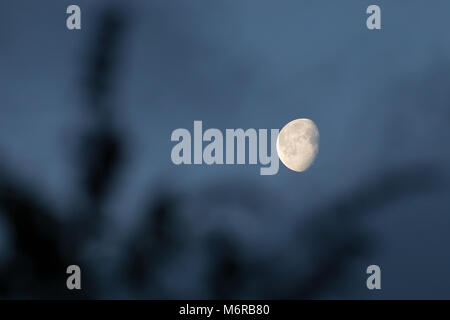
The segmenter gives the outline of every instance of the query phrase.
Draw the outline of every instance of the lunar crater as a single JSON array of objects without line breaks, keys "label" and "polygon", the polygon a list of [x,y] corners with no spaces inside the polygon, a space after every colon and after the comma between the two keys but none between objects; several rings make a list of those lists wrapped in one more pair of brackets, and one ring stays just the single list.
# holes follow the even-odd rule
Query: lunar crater
[{"label": "lunar crater", "polygon": [[307,170],[314,161],[319,149],[319,132],[317,127],[313,121],[309,119],[297,119],[290,122],[283,127],[278,136],[276,145],[279,158],[285,166],[294,171],[301,172]]}]

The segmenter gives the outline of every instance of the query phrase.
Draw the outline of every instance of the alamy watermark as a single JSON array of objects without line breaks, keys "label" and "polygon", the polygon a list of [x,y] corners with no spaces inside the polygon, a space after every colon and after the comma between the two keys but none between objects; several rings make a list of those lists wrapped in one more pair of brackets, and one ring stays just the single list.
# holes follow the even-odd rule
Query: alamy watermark
[{"label": "alamy watermark", "polygon": [[273,175],[278,173],[279,167],[279,159],[276,148],[277,138],[279,133],[279,129],[271,129],[269,134],[268,129],[255,129],[251,128],[244,131],[244,129],[226,129],[224,135],[221,130],[214,128],[210,128],[203,132],[203,126],[202,121],[194,121],[193,128],[193,137],[190,131],[184,128],[179,128],[174,130],[171,135],[171,141],[178,142],[173,148],[171,154],[171,159],[173,163],[177,165],[184,164],[202,164],[213,165],[211,164],[223,165],[246,164],[247,159],[249,164],[253,165],[260,164],[260,175]]}]

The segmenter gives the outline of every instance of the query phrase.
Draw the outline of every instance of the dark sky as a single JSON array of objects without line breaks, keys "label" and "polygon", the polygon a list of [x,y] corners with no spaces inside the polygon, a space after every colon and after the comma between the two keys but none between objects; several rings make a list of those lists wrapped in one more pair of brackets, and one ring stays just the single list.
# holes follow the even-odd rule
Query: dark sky
[{"label": "dark sky", "polygon": [[[306,244],[313,239],[326,242],[327,234],[313,234],[305,243],[290,235],[295,226],[309,229],[307,222],[317,214],[325,215],[343,201],[344,212],[351,211],[343,226],[340,216],[325,222],[333,235],[344,233],[349,224],[357,223],[351,230],[369,236],[371,243],[361,253],[345,262],[339,276],[314,297],[323,298],[450,298],[450,254],[447,246],[450,241],[450,208],[448,180],[450,172],[449,126],[450,104],[450,40],[446,33],[450,2],[442,0],[375,1],[382,8],[382,31],[369,31],[365,26],[365,9],[374,1],[276,1],[270,0],[218,1],[75,1],[82,9],[82,31],[67,31],[65,8],[74,2],[3,0],[0,5],[0,160],[15,176],[61,212],[73,205],[73,194],[81,193],[73,148],[79,135],[96,124],[87,109],[88,99],[83,91],[87,59],[93,47],[101,13],[110,8],[119,8],[125,22],[108,106],[115,115],[113,122],[125,142],[127,159],[103,207],[109,221],[128,237],[145,216],[142,208],[162,190],[186,195],[178,210],[185,219],[182,228],[194,230],[191,240],[203,232],[223,233],[235,240],[248,262],[278,259],[283,266],[267,262],[267,269],[287,276],[279,279],[281,288],[289,282],[291,269],[303,268],[307,277],[309,268],[316,268],[314,248]],[[174,166],[170,160],[170,134],[176,127],[192,130],[193,120],[202,120],[204,128],[280,128],[295,118],[311,118],[320,129],[320,150],[314,165],[302,174],[291,172],[281,164],[279,174],[272,176],[259,176],[259,166]],[[200,253],[194,249],[183,251],[170,265],[174,267],[161,275],[165,294],[176,297],[207,296],[198,285],[202,268]],[[382,269],[382,291],[369,292],[365,286],[365,267],[377,263]],[[0,261],[6,261],[12,247],[7,225],[0,224]],[[133,293],[123,291],[115,295],[134,297]],[[99,247],[107,251],[110,238]],[[216,219],[201,216],[214,211]],[[239,198],[240,189],[246,191],[244,200]],[[183,271],[177,269],[180,264],[189,266]],[[339,272],[331,267],[323,273]],[[249,284],[248,295],[254,294]]]}]

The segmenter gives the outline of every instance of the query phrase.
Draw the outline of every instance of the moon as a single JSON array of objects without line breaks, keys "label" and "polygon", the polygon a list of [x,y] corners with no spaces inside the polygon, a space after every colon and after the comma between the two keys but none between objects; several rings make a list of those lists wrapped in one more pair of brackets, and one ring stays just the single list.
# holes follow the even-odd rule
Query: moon
[{"label": "moon", "polygon": [[278,155],[283,164],[288,168],[294,171],[299,172],[305,171],[311,166],[318,152],[319,146],[319,130],[313,121],[309,119],[297,119],[288,123],[283,127],[278,136],[276,146]]}]

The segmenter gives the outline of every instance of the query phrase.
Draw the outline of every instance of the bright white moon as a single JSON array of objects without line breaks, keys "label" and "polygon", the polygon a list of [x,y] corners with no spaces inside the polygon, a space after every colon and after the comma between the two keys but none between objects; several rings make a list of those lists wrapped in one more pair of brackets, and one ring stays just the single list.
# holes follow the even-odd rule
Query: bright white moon
[{"label": "bright white moon", "polygon": [[279,158],[285,166],[294,171],[301,172],[307,170],[313,162],[318,152],[319,146],[319,132],[317,127],[313,121],[308,119],[297,119],[290,122],[283,127],[278,136],[276,145]]}]

